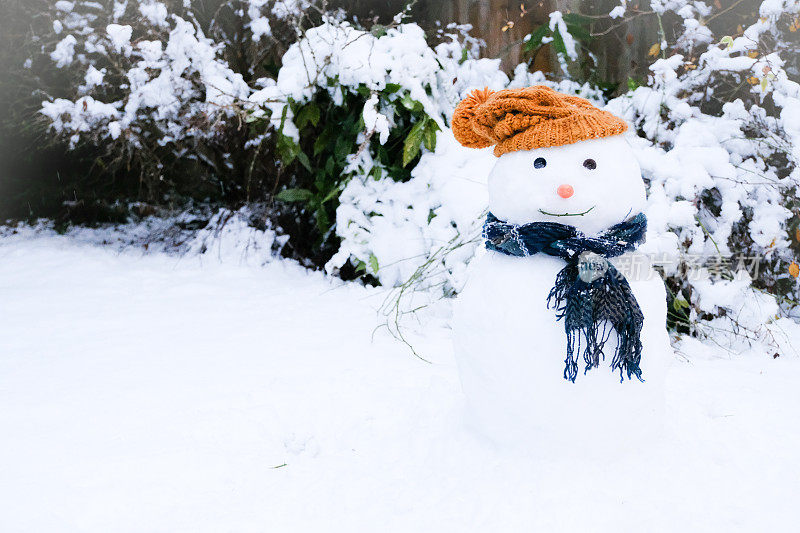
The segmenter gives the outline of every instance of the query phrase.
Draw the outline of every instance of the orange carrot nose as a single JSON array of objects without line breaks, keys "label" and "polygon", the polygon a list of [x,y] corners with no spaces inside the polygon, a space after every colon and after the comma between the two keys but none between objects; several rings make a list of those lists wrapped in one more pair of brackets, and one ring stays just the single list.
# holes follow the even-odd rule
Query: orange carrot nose
[{"label": "orange carrot nose", "polygon": [[561,184],[557,190],[557,194],[561,197],[565,199],[570,198],[574,194],[574,190],[572,186],[568,184]]}]

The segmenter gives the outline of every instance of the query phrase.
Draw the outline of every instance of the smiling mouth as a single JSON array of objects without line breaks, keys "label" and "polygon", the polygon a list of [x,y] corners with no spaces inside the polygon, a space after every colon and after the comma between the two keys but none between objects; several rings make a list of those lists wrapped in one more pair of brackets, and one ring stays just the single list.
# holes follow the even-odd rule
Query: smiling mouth
[{"label": "smiling mouth", "polygon": [[592,206],[592,207],[583,212],[575,213],[553,213],[545,211],[539,208],[538,211],[542,214],[550,216],[559,217],[578,216],[582,216],[588,213],[593,210],[597,206]]}]

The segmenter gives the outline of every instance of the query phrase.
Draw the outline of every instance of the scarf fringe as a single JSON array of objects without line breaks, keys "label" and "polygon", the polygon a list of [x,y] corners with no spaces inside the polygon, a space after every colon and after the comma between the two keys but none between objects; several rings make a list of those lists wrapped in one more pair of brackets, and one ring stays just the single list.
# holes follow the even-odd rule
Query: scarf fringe
[{"label": "scarf fringe", "polygon": [[[558,320],[564,320],[567,337],[567,356],[565,360],[564,378],[575,383],[578,372],[578,359],[581,355],[585,363],[584,373],[600,365],[600,361],[605,359],[604,349],[612,331],[616,331],[618,340],[611,363],[612,370],[619,370],[621,381],[635,377],[640,381],[644,381],[640,366],[642,347],[640,336],[643,324],[643,315],[627,281],[612,265],[602,277],[588,284],[578,278],[577,265],[568,263],[559,273],[547,299],[548,308],[556,308]],[[628,307],[618,305],[618,301],[626,301]]]}]

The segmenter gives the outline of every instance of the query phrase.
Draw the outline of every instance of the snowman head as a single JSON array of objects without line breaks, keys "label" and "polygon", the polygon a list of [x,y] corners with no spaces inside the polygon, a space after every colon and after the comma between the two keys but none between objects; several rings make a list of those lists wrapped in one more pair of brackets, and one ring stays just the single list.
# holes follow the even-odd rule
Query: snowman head
[{"label": "snowman head", "polygon": [[638,163],[630,147],[622,135],[590,140],[559,146],[509,152],[500,156],[488,178],[489,211],[501,220],[514,224],[523,224],[536,221],[551,221],[572,225],[587,234],[597,233],[641,211],[645,203],[645,190]]},{"label": "snowman head", "polygon": [[489,177],[489,209],[498,219],[515,224],[548,221],[571,225],[588,234],[597,233],[641,211],[645,204],[645,190],[639,166],[632,150],[622,135],[627,126],[624,121],[581,98],[560,94],[542,85],[528,88],[494,92],[487,90],[474,92],[458,106],[452,120],[453,133],[464,146],[480,148],[495,145],[494,151],[498,159]]}]

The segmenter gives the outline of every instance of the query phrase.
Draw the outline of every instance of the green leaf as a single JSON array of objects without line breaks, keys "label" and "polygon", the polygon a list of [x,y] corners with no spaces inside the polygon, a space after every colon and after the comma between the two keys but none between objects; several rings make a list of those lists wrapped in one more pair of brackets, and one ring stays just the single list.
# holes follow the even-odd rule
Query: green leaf
[{"label": "green leaf", "polygon": [[314,186],[318,192],[324,190],[326,187],[326,179],[327,175],[323,170],[322,172],[318,172],[314,174]]},{"label": "green leaf", "polygon": [[404,107],[410,111],[422,111],[423,105],[419,102],[415,100],[407,93],[401,98],[401,102]]},{"label": "green leaf", "polygon": [[424,128],[428,118],[427,116],[422,120],[418,121],[412,128],[404,141],[403,152],[403,167],[404,167],[413,160],[420,151],[420,147],[423,137]]},{"label": "green leaf", "polygon": [[588,30],[583,26],[567,24],[567,30],[576,40],[586,42],[591,41],[592,37]]},{"label": "green leaf", "polygon": [[553,33],[553,45],[557,53],[567,56],[567,50],[565,44],[561,35],[559,31],[555,30]]},{"label": "green leaf", "polygon": [[334,149],[334,155],[337,160],[343,161],[350,152],[351,147],[349,142],[347,138],[340,136],[337,140]]},{"label": "green leaf", "polygon": [[424,144],[426,149],[432,152],[435,151],[436,145],[436,132],[440,129],[437,123],[433,120],[428,120],[424,130],[423,139]]},{"label": "green leaf", "polygon": [[330,227],[330,222],[328,214],[325,209],[324,206],[320,205],[315,212],[317,225],[318,228],[322,234],[325,234]]},{"label": "green leaf", "polygon": [[311,102],[301,108],[296,117],[295,123],[298,129],[302,129],[310,123],[314,126],[318,125],[321,115],[321,110],[315,102]]},{"label": "green leaf", "polygon": [[541,46],[542,41],[545,37],[549,35],[550,31],[548,24],[542,24],[535,29],[530,35],[530,37],[526,42],[524,46],[524,51],[529,52],[534,50]]},{"label": "green leaf", "polygon": [[[390,162],[389,153],[384,145],[380,145],[378,148],[377,155],[377,160],[381,162]],[[391,139],[391,135],[390,133],[390,137]]]},{"label": "green leaf", "polygon": [[371,252],[369,259],[369,266],[373,273],[377,273],[379,269],[379,263],[377,257],[373,254]]},{"label": "green leaf", "polygon": [[730,36],[726,35],[720,40],[720,44],[725,44],[727,49],[728,48],[732,47],[733,43],[733,38]]},{"label": "green leaf", "polygon": [[284,105],[282,109],[282,111],[280,123],[278,131],[282,133],[287,116],[289,108],[289,106],[288,105]]},{"label": "green leaf", "polygon": [[578,13],[567,13],[562,16],[565,23],[569,25],[576,25],[587,26],[591,23],[591,19],[589,17],[582,15]]},{"label": "green leaf", "polygon": [[334,188],[330,190],[326,196],[322,199],[320,203],[323,204],[328,201],[336,197],[338,197],[340,192],[339,187],[334,187]]},{"label": "green leaf", "polygon": [[407,166],[418,154],[420,150],[420,147],[418,143],[408,142],[408,137],[404,145],[403,156],[403,167]]},{"label": "green leaf", "polygon": [[673,306],[674,310],[680,312],[682,308],[689,309],[690,305],[683,297],[680,293],[673,300]]},{"label": "green leaf", "polygon": [[371,29],[370,32],[373,36],[379,38],[386,35],[387,34],[387,30],[385,26],[380,24],[374,24]]},{"label": "green leaf", "polygon": [[424,145],[426,149],[432,152],[435,150],[436,140],[436,135],[434,130],[427,128],[424,131],[423,139]]},{"label": "green leaf", "polygon": [[400,84],[394,83],[387,83],[383,92],[383,93],[387,94],[391,94],[400,90],[402,86]]},{"label": "green leaf", "polygon": [[583,15],[576,13],[568,13],[562,16],[568,32],[577,40],[585,42],[592,40],[592,37],[589,31],[589,27],[592,21],[591,19]]},{"label": "green leaf", "polygon": [[285,202],[306,202],[313,197],[312,191],[305,189],[294,188],[296,189],[285,189],[279,192],[275,197],[278,200]]},{"label": "green leaf", "polygon": [[333,136],[333,129],[328,125],[317,138],[314,143],[313,150],[314,158],[327,148],[330,140]]},{"label": "green leaf", "polygon": [[311,163],[307,155],[298,147],[296,155],[297,158],[300,162],[309,172],[313,172],[313,167],[312,169]]},{"label": "green leaf", "polygon": [[278,153],[279,158],[283,165],[288,166],[294,161],[299,151],[299,147],[292,138],[279,133],[276,143],[276,150]]}]

